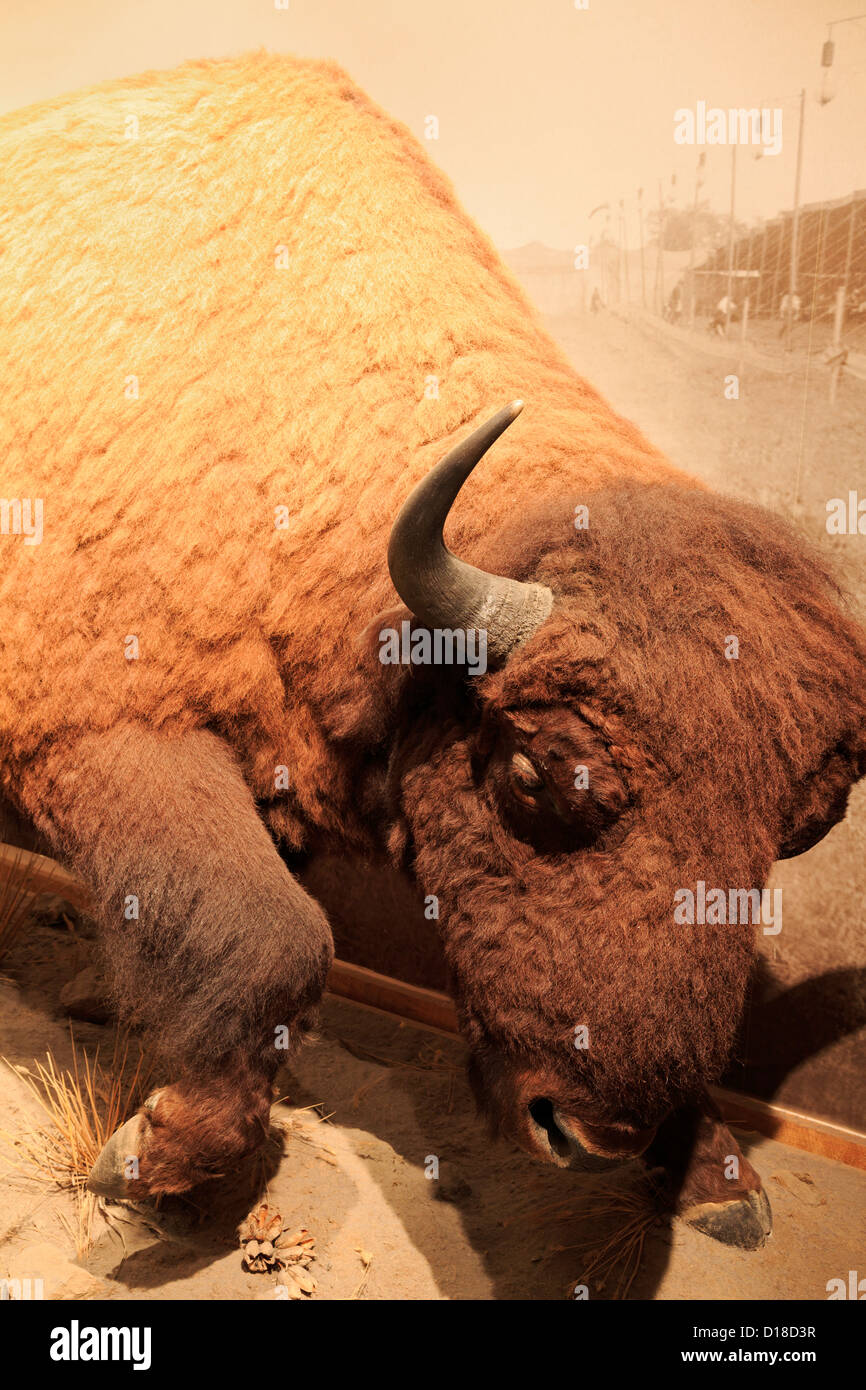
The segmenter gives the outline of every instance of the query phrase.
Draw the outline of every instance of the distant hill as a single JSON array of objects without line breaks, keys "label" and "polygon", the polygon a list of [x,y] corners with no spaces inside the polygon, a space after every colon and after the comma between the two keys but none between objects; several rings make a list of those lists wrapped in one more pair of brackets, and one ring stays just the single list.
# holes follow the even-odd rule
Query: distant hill
[{"label": "distant hill", "polygon": [[512,270],[518,275],[523,271],[573,271],[573,252],[555,249],[535,240],[515,249],[501,250],[500,254]]}]

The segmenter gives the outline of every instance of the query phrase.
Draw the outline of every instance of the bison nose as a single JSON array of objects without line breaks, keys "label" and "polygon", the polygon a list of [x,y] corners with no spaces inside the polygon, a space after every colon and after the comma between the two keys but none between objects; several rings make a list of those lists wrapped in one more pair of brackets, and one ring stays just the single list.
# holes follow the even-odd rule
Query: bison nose
[{"label": "bison nose", "polygon": [[537,1154],[560,1167],[599,1172],[608,1170],[636,1157],[647,1148],[656,1129],[636,1130],[622,1126],[592,1126],[563,1113],[548,1098],[535,1098],[528,1106],[530,1143]]}]

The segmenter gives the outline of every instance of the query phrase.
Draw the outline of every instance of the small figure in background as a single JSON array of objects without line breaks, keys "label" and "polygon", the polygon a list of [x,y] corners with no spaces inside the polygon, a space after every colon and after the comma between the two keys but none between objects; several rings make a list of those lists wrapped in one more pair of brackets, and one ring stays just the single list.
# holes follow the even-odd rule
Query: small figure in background
[{"label": "small figure in background", "polygon": [[787,293],[782,298],[779,311],[780,323],[779,337],[783,336],[786,330],[790,307],[791,320],[792,324],[798,322],[801,311],[801,303],[800,296],[795,292],[792,296]]},{"label": "small figure in background", "polygon": [[738,306],[733,298],[726,294],[719,300],[709,326],[709,331],[715,335],[724,337],[726,333],[726,327],[729,320],[734,321],[738,315]]}]

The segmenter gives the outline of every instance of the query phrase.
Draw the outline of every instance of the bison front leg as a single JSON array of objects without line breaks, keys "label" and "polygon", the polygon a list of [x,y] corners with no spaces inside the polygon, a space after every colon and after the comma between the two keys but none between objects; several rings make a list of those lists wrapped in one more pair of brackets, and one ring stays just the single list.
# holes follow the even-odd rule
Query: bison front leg
[{"label": "bison front leg", "polygon": [[263,826],[234,756],[222,740],[204,730],[174,736],[127,724],[56,749],[25,775],[21,794],[29,812],[62,860],[75,869],[93,891],[120,1016],[145,1027],[147,1038],[169,1064],[176,1078],[112,1137],[94,1167],[91,1186],[104,1195],[129,1197],[182,1191],[229,1170],[232,1164],[261,1144],[267,1132],[273,1076],[322,993],[332,957],[332,937],[323,913],[288,872]]},{"label": "bison front leg", "polygon": [[743,1249],[757,1249],[765,1243],[772,1229],[771,1207],[759,1175],[745,1157],[712,1100],[705,1094],[700,1104],[678,1110],[664,1122],[644,1156],[644,1162],[651,1168],[660,1166],[664,1171],[663,1194],[671,1210],[694,1228],[726,1244]]}]

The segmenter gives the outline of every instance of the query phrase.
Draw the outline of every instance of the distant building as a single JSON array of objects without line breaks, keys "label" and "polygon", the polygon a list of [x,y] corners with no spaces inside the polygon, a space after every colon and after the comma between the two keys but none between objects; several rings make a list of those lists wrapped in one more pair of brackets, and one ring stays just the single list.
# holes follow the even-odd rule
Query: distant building
[{"label": "distant building", "polygon": [[[837,289],[841,286],[846,290],[846,322],[851,326],[866,323],[866,191],[859,191],[837,200],[804,206],[799,213],[796,289],[802,305],[801,319],[832,320]],[[750,317],[778,318],[781,302],[789,290],[793,217],[790,210],[742,235],[733,246],[733,262],[735,278],[733,292],[739,303],[748,293]],[[727,289],[729,253],[725,245],[701,262],[694,275],[697,313],[709,313]]]}]

